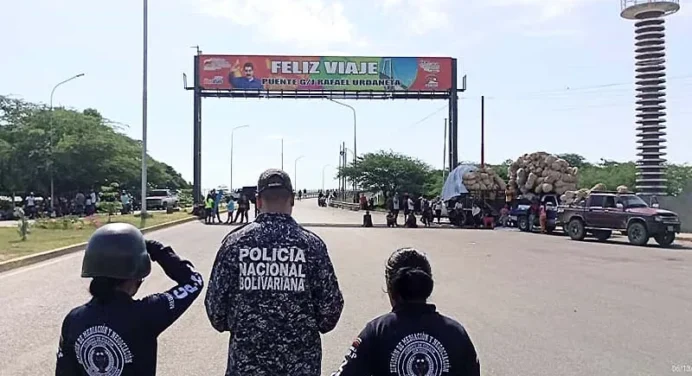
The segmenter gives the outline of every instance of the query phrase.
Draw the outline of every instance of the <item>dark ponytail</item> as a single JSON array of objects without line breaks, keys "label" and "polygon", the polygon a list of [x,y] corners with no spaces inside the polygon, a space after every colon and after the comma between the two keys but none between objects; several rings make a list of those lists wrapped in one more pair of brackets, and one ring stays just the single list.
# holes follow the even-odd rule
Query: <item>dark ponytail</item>
[{"label": "dark ponytail", "polygon": [[396,298],[405,301],[424,301],[432,294],[434,283],[432,276],[431,267],[425,255],[412,248],[404,248],[396,251],[391,255],[387,263],[386,272],[387,287],[390,293]]},{"label": "dark ponytail", "polygon": [[101,302],[106,302],[111,300],[115,294],[117,288],[125,281],[118,279],[103,277],[95,277],[91,282],[89,286],[89,291],[92,296],[96,299]]}]

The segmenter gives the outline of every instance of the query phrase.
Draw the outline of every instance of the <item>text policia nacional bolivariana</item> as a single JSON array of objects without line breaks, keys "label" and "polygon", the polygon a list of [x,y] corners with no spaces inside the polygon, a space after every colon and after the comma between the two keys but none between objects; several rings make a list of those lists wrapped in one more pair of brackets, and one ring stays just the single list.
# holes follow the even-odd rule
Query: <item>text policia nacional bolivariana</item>
[{"label": "text policia nacional bolivariana", "polygon": [[305,251],[296,247],[288,248],[240,248],[239,253],[239,290],[267,290],[291,292],[300,292],[305,290],[305,270],[306,266]]},{"label": "text policia nacional bolivariana", "polygon": [[[337,61],[333,62],[327,61],[323,62],[317,61],[271,61],[271,73],[275,75],[292,74],[303,74],[318,75],[324,73],[331,75],[351,75],[356,76],[360,75],[379,76],[378,62],[351,62]],[[315,85],[340,86],[397,86],[401,85],[400,80],[394,79],[375,79],[371,78],[365,79],[325,78],[319,79],[298,79],[276,77],[272,78],[262,78],[262,84],[277,85],[292,85],[311,86]]]}]

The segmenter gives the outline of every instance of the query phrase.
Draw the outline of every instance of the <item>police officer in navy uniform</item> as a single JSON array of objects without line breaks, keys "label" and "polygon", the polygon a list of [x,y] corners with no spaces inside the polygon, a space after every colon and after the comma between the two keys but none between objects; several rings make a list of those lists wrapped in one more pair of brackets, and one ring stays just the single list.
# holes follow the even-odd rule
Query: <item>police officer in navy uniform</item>
[{"label": "police officer in navy uniform", "polygon": [[[181,260],[171,248],[150,240],[145,241],[141,232],[134,226],[122,223],[113,223],[99,228],[90,238],[83,258],[82,277],[92,279],[89,289],[93,298],[87,303],[72,310],[63,321],[57,357],[56,376],[128,376],[132,375],[151,376],[156,375],[157,337],[183,314],[199,295],[203,286],[202,278],[189,261]],[[151,272],[151,261],[158,262],[168,277],[175,281],[177,285],[166,292],[148,296],[139,300],[132,299],[145,279]]]},{"label": "police officer in navy uniform", "polygon": [[230,340],[226,376],[320,376],[322,356],[320,335],[333,330],[340,317],[344,302],[326,246],[318,236],[300,226],[291,215],[294,202],[294,195],[290,178],[283,170],[269,169],[260,176],[257,187],[257,203],[260,213],[253,222],[233,231],[225,238],[214,263],[205,302],[208,317],[213,327],[220,332],[230,332]]},{"label": "police officer in navy uniform", "polygon": [[480,367],[475,348],[464,327],[458,322],[437,312],[435,306],[426,302],[433,289],[433,283],[431,267],[425,255],[412,248],[403,248],[394,252],[388,260],[385,274],[388,293],[393,310],[369,322],[353,343],[347,356],[340,369],[331,376],[439,376],[443,375],[458,376],[480,376]]}]

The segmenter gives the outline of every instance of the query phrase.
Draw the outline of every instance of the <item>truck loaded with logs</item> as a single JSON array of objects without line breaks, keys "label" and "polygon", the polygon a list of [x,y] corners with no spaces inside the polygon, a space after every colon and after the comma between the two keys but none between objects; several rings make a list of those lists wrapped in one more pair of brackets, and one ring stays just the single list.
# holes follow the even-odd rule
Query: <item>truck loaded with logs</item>
[{"label": "truck loaded with logs", "polygon": [[[532,204],[544,204],[548,209],[548,232],[552,232],[557,225],[557,207],[560,202],[560,196],[571,190],[576,190],[578,168],[570,166],[568,162],[546,152],[537,152],[522,155],[508,167],[509,180],[507,183],[492,169],[470,165],[460,165],[450,174],[444,185],[442,199],[446,202],[451,223],[466,223],[455,218],[460,216],[459,206],[464,208],[464,217],[469,217],[466,212],[472,210],[473,205],[480,206],[487,214],[497,217],[502,207],[506,205],[511,206],[510,223],[517,225],[523,231],[530,231],[539,224],[539,216],[530,209]],[[532,218],[534,223],[530,223]]]},{"label": "truck loaded with logs", "polygon": [[[607,192],[604,184],[597,184],[591,189],[577,189],[579,168],[571,166],[566,160],[545,152],[536,152],[522,155],[508,167],[508,180],[507,184],[493,169],[461,164],[448,177],[443,188],[442,195],[451,223],[467,226],[474,206],[481,208],[483,213],[497,218],[502,206],[510,206],[509,223],[526,232],[532,231],[539,226],[538,208],[544,206],[547,215],[546,232],[550,233],[560,226],[574,239],[581,240],[585,236],[592,235],[598,239],[608,239],[614,230],[627,236],[633,244],[639,244],[653,238],[661,245],[671,244],[680,229],[679,217],[675,213],[650,207],[641,198],[630,192],[626,186],[618,186],[615,192]],[[595,216],[577,212],[586,210],[592,213],[595,209],[583,209],[599,202],[588,203],[592,193],[599,193],[614,196],[621,206],[604,208],[601,216],[616,210],[616,214],[633,222],[618,222],[601,231],[591,222]],[[571,215],[581,223],[581,231],[574,222],[570,228]]]},{"label": "truck loaded with logs", "polygon": [[446,204],[442,214],[446,213],[451,223],[460,227],[469,226],[477,226],[480,218],[492,217],[497,218],[500,210],[505,203],[506,184],[502,178],[491,169],[468,164],[463,164],[456,167],[448,176],[442,190],[442,201]]},{"label": "truck loaded with logs", "polygon": [[560,197],[567,192],[576,190],[578,167],[571,167],[567,161],[545,152],[536,152],[522,155],[508,167],[509,181],[507,191],[507,201],[513,203],[509,218],[522,231],[531,231],[539,225],[539,216],[536,212],[538,206],[545,206],[547,217],[546,232],[552,233],[558,225],[557,209],[561,201]]}]

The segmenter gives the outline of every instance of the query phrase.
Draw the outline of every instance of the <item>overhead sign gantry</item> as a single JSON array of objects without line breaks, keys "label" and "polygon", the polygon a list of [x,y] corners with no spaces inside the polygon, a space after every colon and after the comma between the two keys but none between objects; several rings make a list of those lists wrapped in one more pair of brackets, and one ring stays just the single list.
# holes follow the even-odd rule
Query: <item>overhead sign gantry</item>
[{"label": "overhead sign gantry", "polygon": [[194,86],[184,88],[194,91],[193,112],[193,130],[194,159],[193,194],[196,203],[202,202],[201,187],[201,148],[202,98],[267,98],[350,99],[384,100],[389,99],[447,100],[449,104],[448,114],[449,124],[449,167],[450,171],[458,164],[457,129],[458,92],[465,91],[465,75],[460,89],[457,84],[457,60],[449,57],[362,57],[340,56],[280,56],[258,55],[211,55],[198,53],[194,58]]}]

